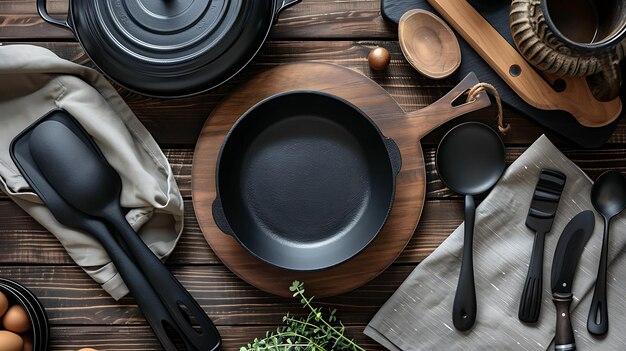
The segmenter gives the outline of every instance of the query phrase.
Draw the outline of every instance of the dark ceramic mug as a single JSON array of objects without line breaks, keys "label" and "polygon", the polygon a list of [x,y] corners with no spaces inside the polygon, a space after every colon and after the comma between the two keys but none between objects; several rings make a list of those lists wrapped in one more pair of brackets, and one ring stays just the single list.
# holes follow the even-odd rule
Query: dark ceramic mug
[{"label": "dark ceramic mug", "polygon": [[618,61],[625,56],[626,47],[623,43],[626,39],[626,0],[541,0],[541,9],[548,27],[559,41],[571,50],[572,55],[597,57],[600,67],[600,72],[587,77],[595,96],[601,101],[610,101],[618,96],[621,83],[621,74]]}]

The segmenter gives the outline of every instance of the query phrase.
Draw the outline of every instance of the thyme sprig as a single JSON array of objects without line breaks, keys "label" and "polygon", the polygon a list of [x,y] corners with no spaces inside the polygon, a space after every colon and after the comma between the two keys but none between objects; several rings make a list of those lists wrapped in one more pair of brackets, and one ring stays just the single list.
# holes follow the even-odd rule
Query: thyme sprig
[{"label": "thyme sprig", "polygon": [[285,326],[280,327],[274,332],[267,332],[264,339],[254,339],[253,343],[241,347],[240,351],[356,351],[365,351],[362,347],[358,346],[355,341],[344,336],[345,328],[342,322],[337,320],[335,308],[325,313],[322,308],[312,306],[313,297],[308,298],[305,294],[304,283],[295,280],[289,288],[293,293],[293,297],[298,297],[303,307],[309,310],[309,314],[305,317],[297,318],[288,314],[282,318]]}]

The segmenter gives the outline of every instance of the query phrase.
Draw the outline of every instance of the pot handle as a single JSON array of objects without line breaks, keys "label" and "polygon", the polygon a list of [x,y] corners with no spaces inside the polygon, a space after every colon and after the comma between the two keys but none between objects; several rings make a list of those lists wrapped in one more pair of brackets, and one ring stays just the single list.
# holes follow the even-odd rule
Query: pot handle
[{"label": "pot handle", "polygon": [[388,152],[390,161],[392,166],[392,171],[395,176],[400,172],[402,165],[402,160],[401,153],[398,146],[393,139],[389,138],[385,138],[384,141],[386,148]]},{"label": "pot handle", "polygon": [[420,139],[434,129],[447,122],[459,116],[490,106],[491,102],[487,93],[483,91],[478,94],[475,99],[455,106],[454,103],[457,99],[462,98],[467,91],[479,83],[477,76],[471,71],[464,79],[445,95],[435,102],[419,110],[407,114],[408,121],[415,129],[419,131],[418,136]]},{"label": "pot handle", "polygon": [[61,27],[68,30],[73,31],[72,27],[69,24],[67,18],[64,20],[53,18],[47,11],[47,0],[37,0],[37,9],[40,16],[47,22],[53,25]]},{"label": "pot handle", "polygon": [[220,230],[226,234],[233,236],[234,235],[234,231],[230,225],[224,212],[220,197],[216,197],[213,203],[212,208],[212,212],[215,223]]},{"label": "pot handle", "polygon": [[274,21],[276,21],[281,11],[287,7],[292,5],[300,1],[301,0],[276,0],[276,4],[274,16]]}]

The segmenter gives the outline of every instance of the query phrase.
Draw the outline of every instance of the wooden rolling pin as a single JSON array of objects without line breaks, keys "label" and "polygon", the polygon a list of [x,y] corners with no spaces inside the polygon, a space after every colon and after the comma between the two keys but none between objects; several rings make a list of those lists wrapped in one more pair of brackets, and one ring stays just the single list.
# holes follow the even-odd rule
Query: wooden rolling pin
[{"label": "wooden rolling pin", "polygon": [[565,88],[557,93],[534,69],[503,36],[465,0],[427,0],[449,23],[523,100],[536,108],[546,110],[563,110],[574,116],[579,123],[588,127],[600,127],[608,124],[615,120],[620,114],[622,109],[622,101],[618,98],[609,102],[600,102],[594,98],[584,77],[561,78],[565,83]]}]

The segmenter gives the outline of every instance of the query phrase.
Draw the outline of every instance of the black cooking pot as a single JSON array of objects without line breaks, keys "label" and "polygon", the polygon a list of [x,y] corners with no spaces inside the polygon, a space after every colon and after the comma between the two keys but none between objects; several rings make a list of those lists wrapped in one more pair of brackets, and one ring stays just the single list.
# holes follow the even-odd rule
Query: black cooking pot
[{"label": "black cooking pot", "polygon": [[94,63],[109,77],[128,89],[145,95],[159,97],[178,97],[192,95],[212,89],[231,78],[248,64],[258,51],[267,37],[271,27],[281,10],[300,0],[80,0],[70,0],[67,20],[53,19],[46,11],[46,0],[37,0],[38,11],[42,18],[49,23],[71,30]]}]

